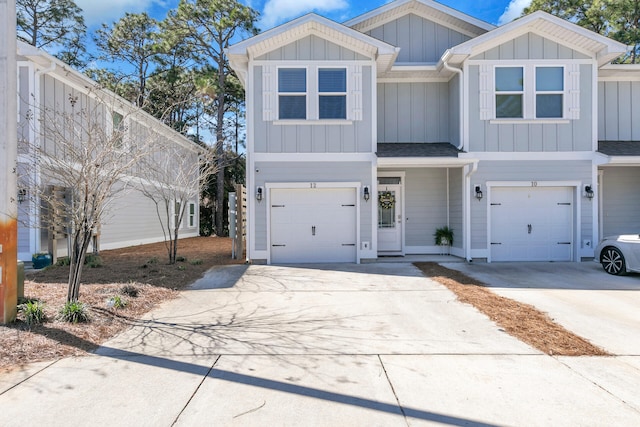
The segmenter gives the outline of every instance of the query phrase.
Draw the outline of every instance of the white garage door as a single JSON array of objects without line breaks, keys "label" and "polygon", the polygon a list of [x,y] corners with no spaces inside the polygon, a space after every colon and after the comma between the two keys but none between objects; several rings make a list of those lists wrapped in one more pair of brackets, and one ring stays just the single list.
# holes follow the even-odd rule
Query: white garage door
[{"label": "white garage door", "polygon": [[317,188],[315,189],[272,189],[270,200],[271,218],[271,263],[356,262],[356,192],[354,188]]},{"label": "white garage door", "polygon": [[571,261],[573,244],[573,193],[571,187],[494,187],[491,191],[491,233],[490,240],[492,261]]}]

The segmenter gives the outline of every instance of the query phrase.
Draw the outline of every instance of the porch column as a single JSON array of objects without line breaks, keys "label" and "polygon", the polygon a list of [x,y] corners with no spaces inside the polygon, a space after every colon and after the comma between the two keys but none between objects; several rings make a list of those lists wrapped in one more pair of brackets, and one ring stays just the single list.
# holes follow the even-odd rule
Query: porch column
[{"label": "porch column", "polygon": [[16,17],[15,0],[0,0],[0,95],[0,140],[0,317],[0,323],[7,323],[14,320],[16,314],[17,296],[17,207],[16,203],[17,193],[16,177],[17,157],[17,81],[16,44]]}]

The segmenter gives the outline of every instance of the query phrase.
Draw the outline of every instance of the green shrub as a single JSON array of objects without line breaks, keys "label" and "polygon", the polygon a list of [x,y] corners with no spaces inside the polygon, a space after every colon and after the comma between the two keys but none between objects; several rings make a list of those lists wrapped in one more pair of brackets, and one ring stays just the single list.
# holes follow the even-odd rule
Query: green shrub
[{"label": "green shrub", "polygon": [[46,316],[44,312],[44,304],[39,301],[35,299],[30,299],[25,302],[19,305],[18,308],[24,315],[26,323],[30,326],[36,324],[41,324],[46,320]]},{"label": "green shrub", "polygon": [[73,323],[87,322],[89,320],[88,315],[88,310],[86,305],[78,301],[72,302],[67,302],[61,310],[60,315],[61,320],[68,322]]},{"label": "green shrub", "polygon": [[120,292],[121,294],[129,296],[134,298],[138,296],[139,292],[138,288],[132,284],[128,284],[121,287]]},{"label": "green shrub", "polygon": [[107,300],[107,307],[117,309],[124,308],[127,306],[128,302],[120,296],[116,295]]},{"label": "green shrub", "polygon": [[59,258],[58,258],[55,265],[60,267],[65,266],[69,266],[70,264],[70,258],[68,257],[61,257]]},{"label": "green shrub", "polygon": [[156,264],[158,263],[158,259],[157,257],[154,257],[150,258],[147,262],[147,264]]},{"label": "green shrub", "polygon": [[176,268],[180,271],[182,271],[186,270],[186,266],[181,265]]},{"label": "green shrub", "polygon": [[98,268],[103,266],[103,263],[101,257],[97,255],[94,255],[90,254],[92,255],[87,255],[85,259],[85,265],[89,266],[91,268]]},{"label": "green shrub", "polygon": [[190,264],[193,265],[202,265],[203,263],[204,262],[200,259],[192,259],[194,260],[190,260]]},{"label": "green shrub", "polygon": [[185,262],[186,260],[186,258],[182,256],[177,256],[176,258],[176,262]]}]

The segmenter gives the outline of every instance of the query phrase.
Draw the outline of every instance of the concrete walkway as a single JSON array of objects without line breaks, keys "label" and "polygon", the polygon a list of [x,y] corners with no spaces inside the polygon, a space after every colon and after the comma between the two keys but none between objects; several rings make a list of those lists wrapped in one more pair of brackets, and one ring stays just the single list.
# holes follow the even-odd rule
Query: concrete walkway
[{"label": "concrete walkway", "polygon": [[0,377],[0,426],[54,425],[181,426],[269,426],[568,425],[604,425],[631,426],[640,425],[640,358],[631,356],[611,358],[555,358],[544,355],[507,335],[472,307],[459,303],[447,289],[424,277],[409,263],[319,266],[232,266],[215,269],[176,299],[151,312],[144,321],[102,346],[95,355],[61,360],[52,364],[36,364]]}]

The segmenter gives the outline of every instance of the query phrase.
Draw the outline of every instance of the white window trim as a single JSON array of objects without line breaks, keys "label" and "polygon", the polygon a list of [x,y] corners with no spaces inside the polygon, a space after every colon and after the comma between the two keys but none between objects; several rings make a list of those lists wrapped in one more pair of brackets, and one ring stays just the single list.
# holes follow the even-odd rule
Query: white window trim
[{"label": "white window trim", "polygon": [[[188,211],[187,212],[187,228],[191,228],[192,229],[197,227],[197,221],[198,215],[197,217],[196,203],[192,201],[189,201],[187,207]],[[193,214],[191,214],[191,208],[193,205]],[[191,224],[193,221],[193,225]]]},{"label": "white window trim", "polygon": [[[571,120],[580,120],[580,66],[584,61],[559,62],[558,60],[545,60],[541,61],[525,60],[520,61],[510,60],[505,61],[483,62],[475,62],[471,65],[479,64],[479,104],[480,120],[487,121],[493,124],[568,124]],[[496,118],[495,94],[508,94],[512,92],[495,92],[495,69],[501,67],[523,67],[523,118]],[[544,67],[563,67],[563,116],[558,118],[536,118],[536,96],[537,92],[535,86],[535,69]],[[555,92],[539,92],[546,94],[557,93]]]},{"label": "white window trim", "polygon": [[[330,62],[314,62],[310,64],[289,61],[276,64],[266,64],[262,65],[263,81],[263,120],[279,125],[288,125],[312,124],[323,125],[347,125],[363,119],[362,92],[362,69],[363,65],[350,63],[349,64]],[[279,68],[305,68],[307,73],[306,108],[306,119],[279,119],[279,100],[280,94],[278,84],[278,72]],[[318,70],[322,68],[329,68],[336,69],[341,68],[346,70],[346,92],[336,93],[340,95],[346,95],[346,119],[319,119],[319,93]],[[323,93],[323,95],[330,95],[333,93]],[[291,93],[281,93],[289,95]]]}]

